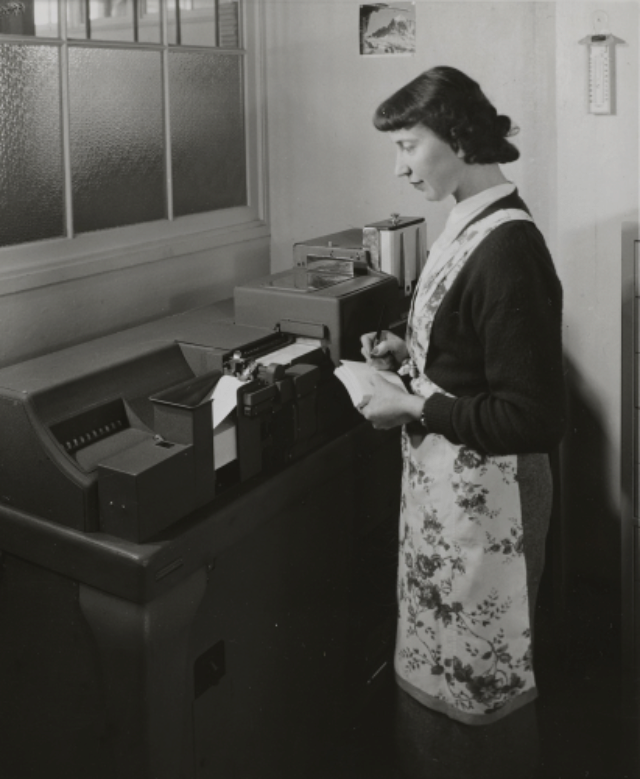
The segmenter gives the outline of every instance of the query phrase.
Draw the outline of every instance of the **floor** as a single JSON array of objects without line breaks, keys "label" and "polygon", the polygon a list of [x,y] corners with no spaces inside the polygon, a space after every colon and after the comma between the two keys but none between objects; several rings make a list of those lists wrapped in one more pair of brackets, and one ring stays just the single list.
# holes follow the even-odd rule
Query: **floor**
[{"label": "floor", "polygon": [[[520,767],[499,775],[517,779],[640,779],[640,770],[630,768],[631,762],[629,745],[635,738],[624,733],[629,720],[621,715],[620,695],[621,689],[619,666],[609,647],[616,647],[616,640],[602,640],[588,618],[581,621],[586,637],[561,654],[552,638],[554,631],[551,624],[553,608],[547,603],[546,614],[543,597],[539,617],[542,638],[535,661],[540,696],[537,702],[528,707],[537,722],[540,749],[537,767],[533,768],[535,761],[528,758],[517,763]],[[413,727],[407,733],[397,696],[403,696],[389,675],[375,699],[350,730],[334,763],[323,772],[320,779],[449,779],[477,779],[481,773],[471,768],[435,770],[428,766],[429,757],[423,753],[424,760],[408,761],[395,745],[403,740],[403,753],[409,740],[420,740],[420,729]],[[494,779],[490,771],[481,775]],[[579,615],[573,615],[574,621],[581,622]],[[432,766],[441,766],[436,759]]]},{"label": "floor", "polygon": [[[616,779],[636,779],[640,774],[633,773],[625,766],[624,751],[619,718],[611,707],[598,705],[596,700],[606,696],[606,680],[597,681],[592,678],[583,678],[578,674],[562,681],[548,674],[544,685],[541,678],[541,696],[535,706],[540,737],[541,757],[537,772],[532,772],[529,765],[523,767],[522,772],[512,774],[511,779]],[[323,773],[322,779],[428,779],[431,775],[427,769],[414,764],[408,767],[396,752],[396,728],[397,696],[402,695],[391,682],[388,688],[350,733],[336,762]],[[446,773],[437,775],[460,779],[474,779],[478,774]]]}]

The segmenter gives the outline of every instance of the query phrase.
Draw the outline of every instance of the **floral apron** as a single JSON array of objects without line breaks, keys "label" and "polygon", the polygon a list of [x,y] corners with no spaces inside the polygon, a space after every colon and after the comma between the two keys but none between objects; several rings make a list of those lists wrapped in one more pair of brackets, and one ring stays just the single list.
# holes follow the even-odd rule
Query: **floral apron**
[{"label": "floral apron", "polygon": [[[454,445],[439,434],[413,436],[402,430],[403,465],[398,584],[399,617],[397,633],[395,667],[399,685],[424,704],[466,724],[486,724],[500,718],[537,696],[531,660],[531,635],[516,455],[487,456],[463,445]],[[423,374],[434,317],[443,298],[475,248],[497,226],[511,220],[532,220],[525,211],[502,209],[467,227],[447,246],[435,244],[419,283],[410,313],[407,335],[409,358],[404,369],[412,378],[412,390],[425,398],[441,390]]]}]

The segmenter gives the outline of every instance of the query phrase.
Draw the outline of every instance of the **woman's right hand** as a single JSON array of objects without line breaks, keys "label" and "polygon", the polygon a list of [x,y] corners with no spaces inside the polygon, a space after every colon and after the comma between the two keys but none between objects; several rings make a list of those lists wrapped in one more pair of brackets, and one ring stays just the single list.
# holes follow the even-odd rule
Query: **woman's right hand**
[{"label": "woman's right hand", "polygon": [[367,333],[361,336],[362,347],[361,352],[368,364],[378,370],[397,370],[408,355],[408,351],[405,341],[401,338],[388,331],[382,331],[378,344],[376,344],[376,332]]}]

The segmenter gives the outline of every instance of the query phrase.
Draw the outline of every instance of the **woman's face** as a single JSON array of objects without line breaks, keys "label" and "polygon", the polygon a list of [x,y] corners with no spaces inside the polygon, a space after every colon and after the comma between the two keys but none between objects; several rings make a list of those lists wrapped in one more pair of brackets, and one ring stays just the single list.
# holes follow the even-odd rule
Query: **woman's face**
[{"label": "woman's face", "polygon": [[388,132],[396,147],[396,161],[395,172],[398,177],[406,176],[410,184],[423,193],[425,198],[430,201],[441,201],[451,194],[457,199],[465,174],[467,166],[459,154],[453,151],[451,147],[423,125],[418,124],[410,128]]}]

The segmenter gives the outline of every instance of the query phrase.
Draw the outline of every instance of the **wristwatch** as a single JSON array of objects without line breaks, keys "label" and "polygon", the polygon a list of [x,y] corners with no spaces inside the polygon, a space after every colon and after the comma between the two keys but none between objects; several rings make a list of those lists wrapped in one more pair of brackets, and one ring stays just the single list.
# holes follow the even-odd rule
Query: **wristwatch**
[{"label": "wristwatch", "polygon": [[419,420],[420,425],[426,430],[428,430],[428,425],[426,415],[426,409],[428,398],[423,404]]}]

